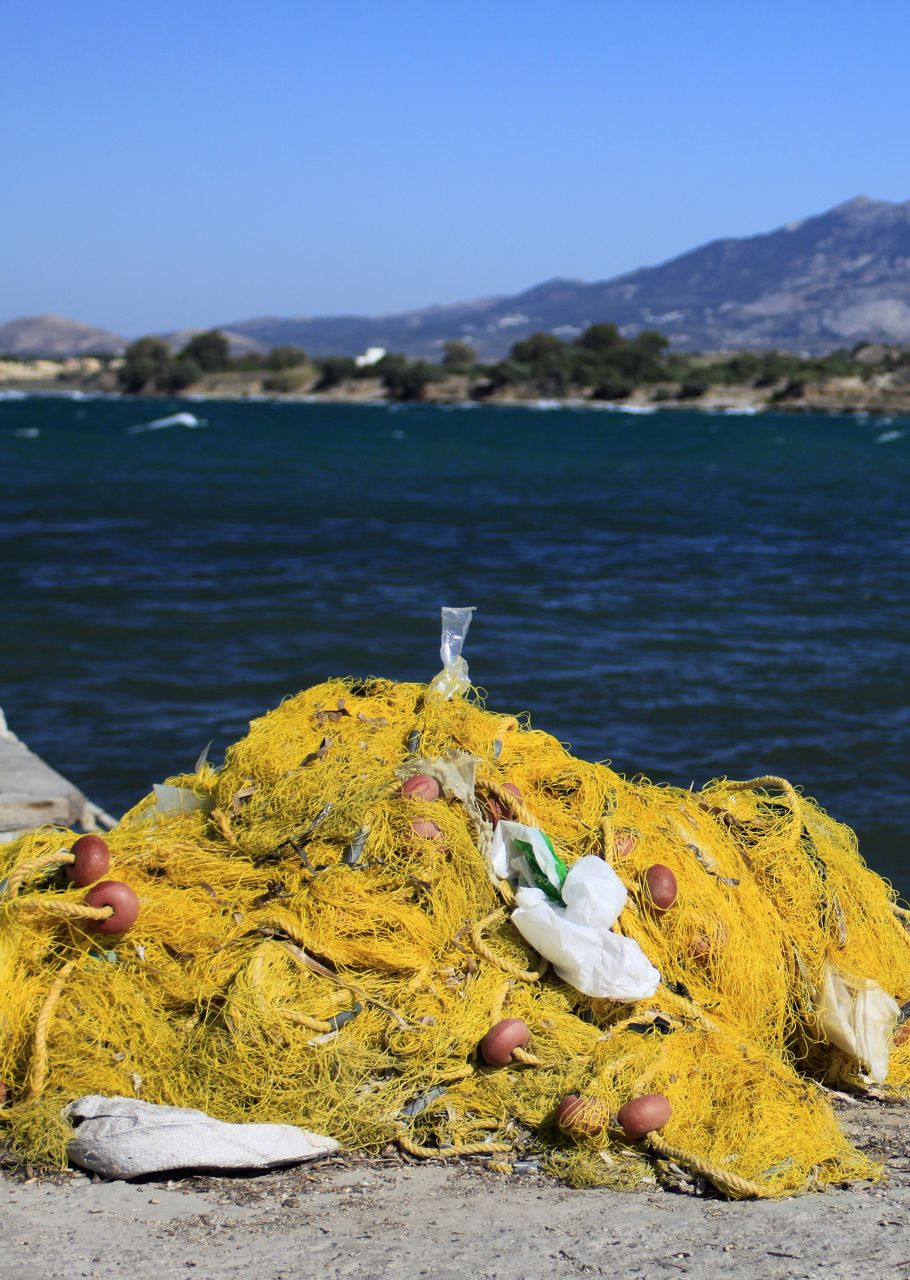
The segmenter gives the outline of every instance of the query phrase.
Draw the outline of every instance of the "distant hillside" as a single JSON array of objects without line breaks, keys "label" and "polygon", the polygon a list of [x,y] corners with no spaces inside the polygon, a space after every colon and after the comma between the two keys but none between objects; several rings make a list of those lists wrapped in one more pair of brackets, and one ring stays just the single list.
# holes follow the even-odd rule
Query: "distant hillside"
[{"label": "distant hillside", "polygon": [[[263,353],[269,350],[271,344],[262,344],[249,335],[232,332],[229,327],[221,327],[221,331],[228,340],[230,353],[232,357]],[[204,331],[197,328],[172,331],[158,335],[176,352],[185,346],[193,338]]]},{"label": "distant hillside", "polygon": [[106,330],[54,315],[43,315],[16,319],[0,326],[0,355],[57,357],[84,354],[121,351],[126,344],[126,340]]},{"label": "distant hillside", "polygon": [[628,335],[644,328],[658,328],[680,349],[782,348],[816,353],[861,341],[910,343],[910,202],[896,204],[859,197],[824,213],[759,236],[715,241],[658,266],[645,268],[599,283],[554,279],[516,295],[373,318],[350,316],[285,319],[269,317],[231,323],[224,327],[266,346],[298,344],[313,354],[354,354],[373,344],[434,359],[446,339],[469,338],[482,358],[499,358],[516,341],[539,329],[571,338],[593,322],[613,321]]},{"label": "distant hillside", "polygon": [[[372,346],[437,360],[447,339],[470,339],[481,360],[499,359],[515,342],[540,329],[571,339],[592,323],[612,321],[629,337],[643,329],[660,329],[679,350],[784,349],[816,354],[861,342],[910,344],[910,201],[897,205],[860,196],[824,213],[758,236],[714,241],[669,261],[598,283],[555,279],[514,294],[378,317],[343,316],[302,318],[264,317],[222,324],[236,354],[285,345],[301,346],[312,355],[354,355]],[[52,316],[16,320],[0,327],[0,354],[61,355],[122,348],[124,341],[111,333]],[[168,335],[178,345],[188,332]]]}]

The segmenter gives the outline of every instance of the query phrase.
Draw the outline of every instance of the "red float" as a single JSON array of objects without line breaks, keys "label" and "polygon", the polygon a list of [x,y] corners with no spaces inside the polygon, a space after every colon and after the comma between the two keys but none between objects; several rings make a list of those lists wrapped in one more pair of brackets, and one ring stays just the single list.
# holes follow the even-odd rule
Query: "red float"
[{"label": "red float", "polygon": [[432,820],[418,819],[411,822],[411,830],[417,836],[424,839],[437,840],[441,838],[442,834],[441,828]]},{"label": "red float", "polygon": [[98,835],[88,834],[77,839],[72,846],[70,851],[74,858],[74,862],[66,867],[68,879],[78,887],[83,888],[101,879],[108,871],[110,864],[110,850],[105,840]]},{"label": "red float", "polygon": [[576,1094],[569,1094],[561,1101],[556,1111],[556,1121],[560,1128],[574,1136],[589,1137],[598,1136],[606,1127],[606,1115],[603,1106],[593,1100],[584,1098]]},{"label": "red float", "polygon": [[623,1105],[617,1115],[617,1120],[629,1140],[636,1141],[661,1128],[667,1123],[672,1114],[672,1107],[668,1099],[663,1094],[649,1094],[631,1100]]},{"label": "red float", "polygon": [[674,905],[678,894],[677,880],[671,869],[661,864],[654,864],[645,871],[645,880],[651,902],[657,913],[662,913]]},{"label": "red float", "polygon": [[91,922],[91,926],[99,932],[106,935],[122,934],[132,927],[138,918],[140,906],[138,897],[129,885],[116,881],[103,881],[90,889],[85,899],[86,904],[96,908],[111,907],[114,913],[105,919]]},{"label": "red float", "polygon": [[633,832],[626,829],[619,829],[614,834],[613,844],[615,857],[620,860],[623,860],[632,854],[637,843],[637,839]]},{"label": "red float", "polygon": [[415,774],[404,781],[401,790],[402,797],[430,801],[438,800],[440,793],[439,783],[430,775]]},{"label": "red float", "polygon": [[530,1038],[530,1028],[522,1019],[510,1018],[499,1021],[488,1032],[481,1043],[480,1052],[485,1062],[492,1066],[507,1066],[513,1061],[513,1049],[526,1047]]}]

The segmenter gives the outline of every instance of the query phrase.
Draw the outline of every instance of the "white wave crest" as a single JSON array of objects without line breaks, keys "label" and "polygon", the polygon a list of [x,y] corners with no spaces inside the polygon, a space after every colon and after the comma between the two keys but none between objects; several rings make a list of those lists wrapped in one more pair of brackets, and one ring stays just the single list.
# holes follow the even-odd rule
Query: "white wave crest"
[{"label": "white wave crest", "polygon": [[207,425],[207,421],[187,412],[178,412],[178,413],[142,424],[137,424],[126,428],[126,434],[135,434],[174,427],[199,428]]}]

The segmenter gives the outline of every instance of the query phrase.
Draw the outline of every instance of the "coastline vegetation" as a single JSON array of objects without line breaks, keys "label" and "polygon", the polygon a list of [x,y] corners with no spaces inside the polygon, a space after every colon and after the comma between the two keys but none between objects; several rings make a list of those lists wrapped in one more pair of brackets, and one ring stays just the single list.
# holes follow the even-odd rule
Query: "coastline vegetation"
[{"label": "coastline vegetation", "polygon": [[349,357],[333,355],[311,358],[299,347],[282,346],[268,352],[231,356],[228,339],[217,329],[196,334],[176,353],[160,338],[144,337],[129,345],[117,374],[121,389],[129,393],[178,392],[199,383],[207,373],[261,373],[263,390],[290,394],[307,386],[317,394],[356,380],[379,379],[391,400],[422,400],[430,388],[454,376],[468,379],[470,398],[484,399],[508,388],[523,389],[541,397],[581,396],[602,401],[624,400],[643,387],[655,389],[655,398],[696,399],[712,387],[743,386],[774,388],[777,400],[799,396],[805,384],[833,377],[866,377],[873,367],[859,359],[860,351],[839,350],[824,356],[806,357],[780,351],[756,352],[746,351],[711,356],[674,352],[664,334],[649,330],[625,338],[612,323],[593,324],[571,342],[543,331],[515,343],[504,360],[482,364],[467,341],[446,342],[438,363],[390,352],[366,367]]},{"label": "coastline vegetation", "polygon": [[340,355],[310,356],[297,346],[278,346],[267,352],[232,354],[229,338],[219,329],[197,332],[176,352],[162,337],[144,336],[131,343],[121,358],[103,357],[98,385],[129,394],[177,395],[190,391],[212,394],[316,395],[342,399],[387,398],[394,401],[467,400],[492,402],[553,399],[693,405],[725,396],[781,408],[813,407],[827,395],[858,408],[880,395],[910,401],[910,350],[861,344],[817,357],[775,350],[701,354],[673,351],[666,336],[652,329],[625,337],[613,323],[596,323],[570,340],[542,331],[514,343],[505,359],[482,363],[467,340],[445,342],[436,362],[389,351],[373,362]]}]

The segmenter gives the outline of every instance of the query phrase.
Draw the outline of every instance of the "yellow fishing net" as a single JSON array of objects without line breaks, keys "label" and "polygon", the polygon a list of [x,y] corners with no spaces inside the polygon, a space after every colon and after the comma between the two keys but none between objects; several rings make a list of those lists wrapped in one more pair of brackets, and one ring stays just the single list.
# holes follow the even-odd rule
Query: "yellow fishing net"
[{"label": "yellow fishing net", "polygon": [[[523,720],[486,710],[475,692],[446,700],[426,685],[335,680],[300,693],[254,723],[217,771],[206,764],[144,798],[109,834],[111,879],[127,883],[139,897],[140,917],[119,937],[96,932],[106,910],[92,910],[64,874],[73,834],[45,827],[0,850],[0,1075],[7,1140],[25,1159],[63,1163],[69,1130],[60,1109],[84,1093],[119,1095],[202,1109],[223,1120],[293,1122],[370,1152],[392,1143],[413,1155],[486,1154],[502,1172],[527,1155],[573,1183],[624,1186],[678,1165],[732,1195],[780,1195],[878,1173],[842,1135],[822,1084],[861,1084],[867,1066],[823,1013],[825,984],[857,1002],[880,989],[901,1004],[910,999],[910,942],[890,887],[863,864],[852,834],[782,780],[716,781],[699,793],[625,779],[604,765],[585,762]],[[632,1004],[586,996],[559,979],[510,924],[511,889],[491,878],[488,855],[494,820],[505,816],[543,829],[566,864],[597,854],[613,866],[630,893],[616,929],[638,942],[663,979],[654,996]],[[403,796],[401,782],[433,761],[472,761],[473,794],[429,800]],[[616,1111],[630,1099],[656,1092],[670,1100],[673,1114],[660,1131],[634,1143],[616,1126]],[[486,1066],[477,1048],[490,1028],[505,1017],[525,1020],[531,1037],[518,1059],[503,1067]],[[592,1132],[566,1131],[553,1118],[560,1100],[574,1092],[602,1119]],[[910,1084],[910,1043],[902,1044],[896,1012],[889,1026],[888,1091]],[[658,912],[644,884],[655,863],[670,868],[679,887],[675,904]]]}]

